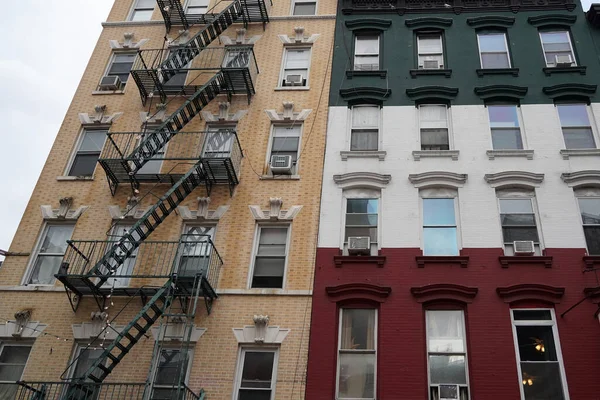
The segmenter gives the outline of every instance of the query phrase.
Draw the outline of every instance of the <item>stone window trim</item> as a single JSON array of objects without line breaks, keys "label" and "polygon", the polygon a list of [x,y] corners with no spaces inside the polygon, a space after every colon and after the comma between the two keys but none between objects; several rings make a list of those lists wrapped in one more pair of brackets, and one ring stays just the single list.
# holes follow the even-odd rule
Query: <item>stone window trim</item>
[{"label": "stone window trim", "polygon": [[321,34],[317,33],[309,35],[305,33],[305,28],[301,26],[296,26],[298,27],[294,27],[294,36],[289,36],[285,34],[281,34],[277,35],[284,47],[290,47],[292,48],[296,46],[306,47],[310,47],[314,44]]},{"label": "stone window trim", "polygon": [[139,40],[137,43],[133,41],[135,34],[132,32],[127,32],[123,34],[123,41],[121,42],[117,40],[109,40],[109,45],[113,51],[118,51],[122,50],[125,51],[133,49],[140,49],[145,43],[149,41],[147,38]]},{"label": "stone window trim", "polygon": [[503,287],[498,287],[496,290],[497,295],[506,303],[511,304],[522,301],[538,301],[553,304],[559,304],[565,292],[565,288],[539,284],[520,284]]},{"label": "stone window trim", "polygon": [[304,206],[300,205],[291,206],[288,210],[282,210],[282,206],[283,202],[282,198],[274,197],[269,199],[269,209],[265,210],[259,205],[248,205],[249,208],[255,221],[260,223],[271,222],[292,222]]},{"label": "stone window trim", "polygon": [[127,198],[126,206],[123,208],[117,205],[112,205],[108,206],[108,210],[112,220],[136,220],[141,218],[146,212],[150,207],[141,207],[140,200],[139,196],[131,196]]},{"label": "stone window trim", "polygon": [[59,208],[55,209],[50,205],[40,205],[42,217],[45,221],[75,221],[91,206],[82,205],[75,209],[73,208],[73,204],[74,200],[73,197],[66,197],[59,199]]},{"label": "stone window trim", "polygon": [[589,105],[591,102],[590,96],[595,94],[597,90],[597,85],[570,83],[562,84],[544,87],[542,89],[543,93],[555,101],[582,101]]},{"label": "stone window trim", "polygon": [[392,25],[392,21],[387,19],[369,18],[362,18],[358,19],[348,20],[344,23],[347,29],[351,31],[367,30],[376,31],[384,31],[388,29]]},{"label": "stone window trim", "polygon": [[463,174],[444,171],[433,171],[416,174],[410,174],[408,178],[415,188],[421,189],[432,188],[450,188],[457,189],[463,187],[467,180],[468,176],[467,174]]},{"label": "stone window trim", "polygon": [[485,174],[484,177],[485,181],[493,188],[500,189],[513,187],[531,189],[539,188],[544,179],[544,174],[522,171],[505,171],[491,174]]},{"label": "stone window trim", "polygon": [[73,339],[77,341],[87,341],[95,339],[101,340],[105,339],[111,341],[116,339],[119,332],[123,330],[125,326],[112,325],[108,328],[107,323],[108,314],[104,312],[92,312],[91,317],[91,322],[84,322],[77,324],[72,324],[71,326],[73,334]]},{"label": "stone window trim", "polygon": [[431,17],[423,17],[410,19],[405,20],[405,25],[409,28],[415,30],[419,29],[438,30],[443,30],[452,26],[453,22],[453,18]]},{"label": "stone window trim", "polygon": [[339,188],[343,189],[343,190],[355,188],[366,188],[378,190],[385,189],[391,180],[391,175],[387,174],[381,174],[370,172],[353,172],[351,173],[341,174],[333,176],[333,180]]},{"label": "stone window trim", "polygon": [[458,94],[459,89],[454,87],[438,86],[421,86],[418,87],[406,89],[406,95],[417,103],[432,102],[440,101],[448,105]]},{"label": "stone window trim", "polygon": [[561,174],[561,178],[565,184],[569,187],[576,189],[587,187],[593,187],[600,188],[600,170],[582,170],[580,171],[570,172]]},{"label": "stone window trim", "polygon": [[119,119],[123,114],[123,112],[116,112],[111,114],[107,114],[107,105],[97,105],[93,107],[95,111],[93,114],[87,113],[80,113],[78,114],[80,122],[82,127],[87,128],[109,129],[113,122]]},{"label": "stone window trim", "polygon": [[250,344],[265,345],[281,345],[291,331],[291,329],[287,329],[276,326],[269,326],[270,318],[268,315],[257,315],[259,314],[253,316],[254,325],[248,325],[241,328],[232,328],[232,330],[238,345]]},{"label": "stone window trim", "polygon": [[572,157],[582,157],[593,156],[597,157],[600,156],[600,149],[561,149],[559,153],[562,156],[563,160],[569,160],[571,156]]},{"label": "stone window trim", "polygon": [[264,110],[272,123],[283,123],[304,122],[308,117],[312,111],[312,109],[302,109],[301,111],[297,112],[294,111],[294,102],[290,101],[283,101],[283,111],[284,112],[280,113],[273,109]]},{"label": "stone window trim", "polygon": [[513,26],[515,22],[515,17],[510,17],[498,15],[486,15],[484,16],[468,18],[467,17],[466,24],[475,29],[505,29]]},{"label": "stone window trim", "polygon": [[215,210],[209,210],[209,205],[211,201],[210,197],[197,197],[197,210],[190,210],[189,206],[178,206],[177,209],[183,221],[219,221],[221,218],[229,208],[229,205],[218,206]]},{"label": "stone window trim", "polygon": [[423,158],[449,158],[454,161],[458,160],[460,152],[459,150],[416,150],[412,151],[413,161],[419,161]]},{"label": "stone window trim", "polygon": [[46,335],[43,331],[47,328],[48,324],[43,324],[38,321],[31,321],[32,311],[27,309],[28,310],[22,310],[14,314],[14,320],[7,320],[0,323],[0,341],[6,341],[30,339],[36,339],[42,334]]},{"label": "stone window trim", "polygon": [[529,17],[527,21],[531,25],[538,28],[542,28],[550,26],[553,27],[559,26],[568,27],[574,24],[577,19],[577,15],[554,14],[543,14]]},{"label": "stone window trim", "polygon": [[477,96],[486,102],[495,101],[508,101],[516,103],[518,106],[520,100],[524,99],[528,91],[528,88],[523,86],[509,85],[489,85],[487,86],[474,87],[474,92]]},{"label": "stone window trim", "polygon": [[325,289],[330,301],[336,303],[346,304],[350,303],[355,304],[360,303],[371,304],[384,303],[392,292],[392,287],[363,283],[350,283],[334,286],[328,286]]},{"label": "stone window trim", "polygon": [[189,332],[184,320],[176,322],[174,321],[169,323],[169,325],[163,325],[159,327],[151,327],[151,333],[154,341],[182,343],[180,342],[194,343],[198,342],[201,337],[207,330],[207,328],[202,328],[195,325],[191,328],[191,333],[188,337]]},{"label": "stone window trim", "polygon": [[[357,86],[356,88],[348,89],[340,89],[339,92],[340,97],[350,105],[359,104],[375,104],[382,105],[392,93],[391,89],[385,89],[373,87]],[[374,71],[359,71],[357,72],[376,72]]]},{"label": "stone window trim", "polygon": [[364,159],[365,158],[376,158],[380,161],[384,161],[387,154],[387,151],[340,151],[340,156],[342,161],[346,161],[350,158]]},{"label": "stone window trim", "polygon": [[534,156],[534,150],[522,149],[509,149],[505,150],[486,150],[486,154],[489,160],[494,160],[495,158],[499,158],[516,157],[525,158],[528,160],[533,160]]}]

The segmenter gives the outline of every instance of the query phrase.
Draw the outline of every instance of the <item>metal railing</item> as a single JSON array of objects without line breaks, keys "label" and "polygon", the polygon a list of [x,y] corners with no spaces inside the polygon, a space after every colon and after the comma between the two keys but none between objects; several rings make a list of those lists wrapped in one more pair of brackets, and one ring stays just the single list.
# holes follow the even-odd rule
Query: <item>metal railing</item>
[{"label": "metal railing", "polygon": [[[179,277],[193,276],[200,274],[205,277],[214,289],[217,285],[221,266],[223,262],[209,235],[195,234],[191,235],[183,235],[179,241],[143,241],[136,250],[119,265],[115,265],[114,268],[106,268],[106,275],[111,277],[105,284],[109,286],[123,286],[132,287],[128,281],[129,278],[167,278],[176,273]],[[63,265],[68,265],[67,270],[62,272],[67,276],[86,276],[112,247],[118,241],[118,237],[111,240],[100,241],[92,240],[67,240],[68,247],[63,258]]]}]

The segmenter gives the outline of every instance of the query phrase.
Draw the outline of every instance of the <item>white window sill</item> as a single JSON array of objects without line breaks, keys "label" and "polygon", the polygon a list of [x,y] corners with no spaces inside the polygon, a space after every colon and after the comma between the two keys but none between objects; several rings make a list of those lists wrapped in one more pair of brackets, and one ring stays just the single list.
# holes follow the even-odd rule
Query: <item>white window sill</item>
[{"label": "white window sill", "polygon": [[281,87],[277,87],[273,90],[278,91],[306,91],[310,90],[310,87],[308,86],[285,86]]},{"label": "white window sill", "polygon": [[53,285],[37,285],[29,284],[31,285],[7,286],[0,286],[0,291],[11,291],[32,292],[64,292],[64,287],[57,286]]},{"label": "white window sill", "polygon": [[125,91],[123,90],[117,90],[113,91],[109,90],[106,91],[96,90],[92,92],[92,95],[121,95],[125,93]]},{"label": "white window sill", "polygon": [[91,176],[59,176],[55,179],[58,181],[93,181],[95,177]]},{"label": "white window sill", "polygon": [[534,155],[534,150],[515,149],[513,150],[507,149],[505,150],[490,150],[486,151],[487,157],[488,155],[489,160],[493,160],[499,157],[523,157],[529,160],[532,160]]},{"label": "white window sill", "polygon": [[300,180],[300,175],[261,175],[260,178],[262,180]]},{"label": "white window sill", "polygon": [[312,290],[297,290],[275,289],[268,289],[251,288],[247,289],[217,289],[217,294],[222,295],[276,295],[299,296],[307,296],[312,295]]},{"label": "white window sill", "polygon": [[346,161],[349,158],[377,158],[381,161],[385,160],[387,152],[385,151],[340,151],[340,154],[342,161]]},{"label": "white window sill", "polygon": [[560,150],[560,152],[561,156],[562,154],[563,159],[567,160],[571,157],[584,156],[600,156],[600,149],[564,149]]},{"label": "white window sill", "polygon": [[457,161],[459,156],[459,150],[422,150],[420,151],[413,151],[412,153],[414,161],[420,161],[421,158],[450,158],[455,161]]}]

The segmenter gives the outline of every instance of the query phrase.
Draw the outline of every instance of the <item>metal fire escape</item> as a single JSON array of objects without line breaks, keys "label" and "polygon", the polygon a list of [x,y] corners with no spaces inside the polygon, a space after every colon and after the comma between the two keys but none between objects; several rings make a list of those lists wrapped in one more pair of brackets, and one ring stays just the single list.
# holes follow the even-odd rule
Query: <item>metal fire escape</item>
[{"label": "metal fire escape", "polygon": [[[268,7],[264,0],[234,0],[220,12],[204,14],[193,21],[187,18],[178,0],[157,0],[168,30],[173,25],[206,24],[188,42],[167,52],[152,50],[140,51],[131,73],[139,89],[143,103],[156,95],[164,102],[174,90],[187,95],[187,100],[154,131],[139,133],[110,133],[99,162],[106,172],[113,196],[120,183],[128,183],[137,189],[144,182],[167,183],[173,185],[123,236],[107,241],[70,241],[57,277],[64,285],[74,311],[83,297],[92,296],[102,312],[111,296],[141,296],[144,305],[134,318],[105,347],[85,373],[58,383],[19,382],[18,399],[94,400],[111,398],[144,399],[204,399],[204,392],[195,395],[185,384],[184,380],[188,358],[187,348],[192,334],[197,307],[202,297],[209,314],[216,296],[216,289],[222,260],[208,235],[183,235],[178,242],[154,242],[146,240],[152,233],[194,189],[203,185],[209,194],[213,184],[228,184],[231,191],[239,182],[239,167],[243,155],[235,132],[224,130],[216,132],[182,132],[188,123],[219,94],[247,94],[249,98],[255,93],[254,83],[258,70],[251,46],[214,47],[209,45],[233,23],[268,22]],[[157,364],[178,354],[179,380],[161,391],[151,384],[153,375],[143,384],[103,383],[121,361],[158,321],[160,322],[150,374],[154,374]],[[172,354],[164,351],[162,345],[175,321],[182,352]],[[182,82],[174,89],[170,82],[184,71],[205,78],[195,85]],[[174,164],[166,173],[148,169],[149,163],[158,160]],[[189,153],[182,155],[183,148]]]}]

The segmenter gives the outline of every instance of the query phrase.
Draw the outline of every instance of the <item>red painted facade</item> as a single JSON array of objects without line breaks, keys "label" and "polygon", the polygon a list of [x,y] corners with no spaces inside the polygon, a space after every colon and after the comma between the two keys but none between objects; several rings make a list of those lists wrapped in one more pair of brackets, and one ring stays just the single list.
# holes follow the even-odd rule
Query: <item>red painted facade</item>
[{"label": "red painted facade", "polygon": [[[425,312],[429,300],[435,299],[435,306],[460,307],[465,310],[471,400],[520,399],[519,384],[510,315],[510,307],[555,307],[570,400],[585,400],[600,399],[600,381],[597,368],[600,357],[600,325],[595,316],[599,300],[591,296],[563,317],[559,315],[584,298],[584,289],[598,286],[594,272],[583,273],[585,249],[546,249],[545,254],[552,257],[551,266],[542,258],[539,263],[502,265],[498,259],[503,254],[501,249],[463,249],[461,255],[468,256],[468,264],[441,262],[418,265],[416,258],[422,254],[420,249],[383,249],[379,252],[386,258],[382,266],[375,261],[367,263],[357,262],[345,263],[336,248],[320,248],[317,252],[306,395],[307,400],[335,400],[339,306],[367,304],[378,308],[377,400],[427,400],[427,376]],[[448,284],[431,291],[414,289],[436,284]]]}]

